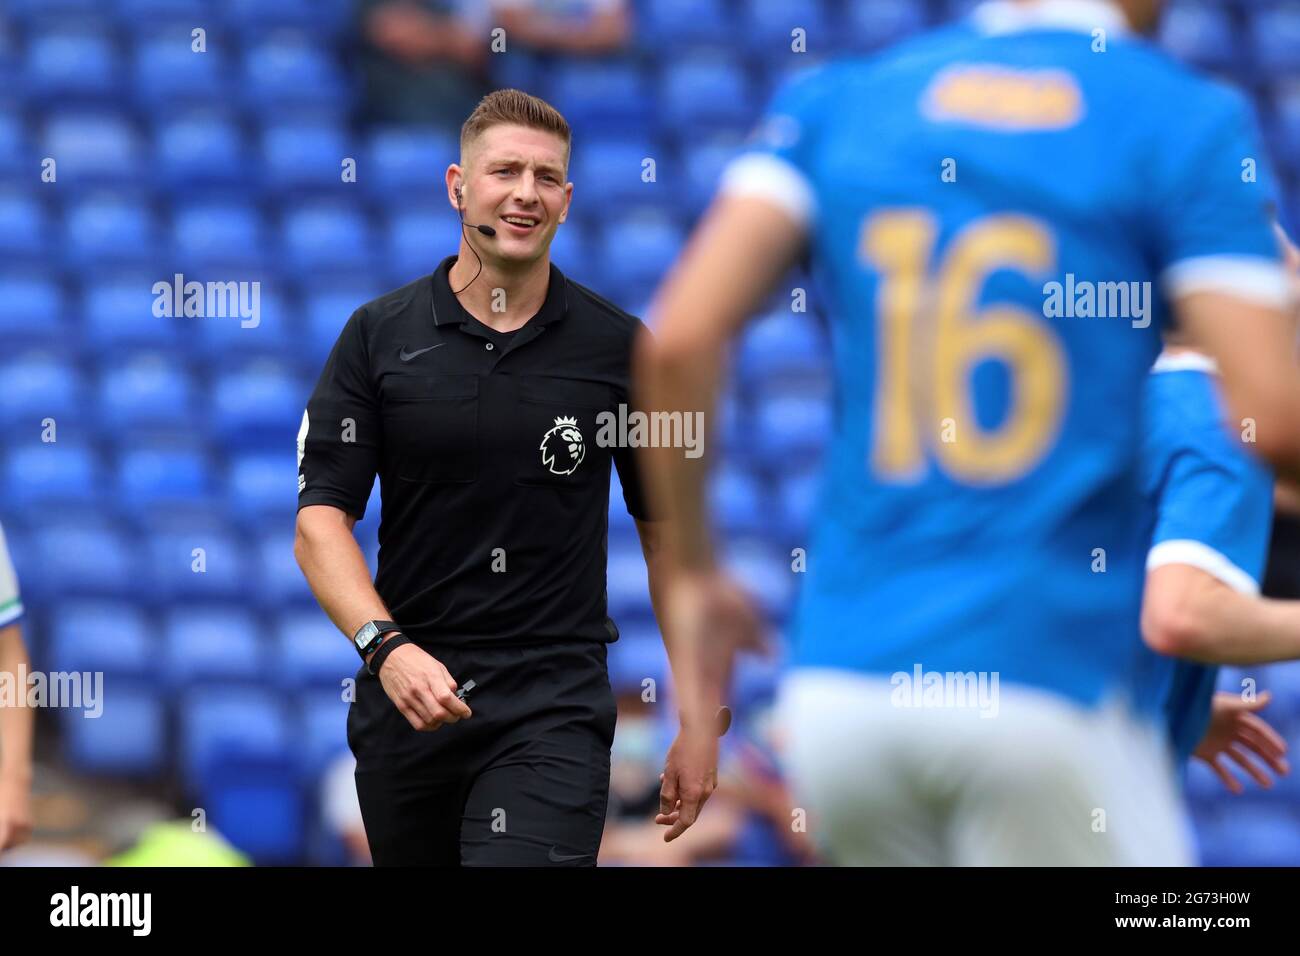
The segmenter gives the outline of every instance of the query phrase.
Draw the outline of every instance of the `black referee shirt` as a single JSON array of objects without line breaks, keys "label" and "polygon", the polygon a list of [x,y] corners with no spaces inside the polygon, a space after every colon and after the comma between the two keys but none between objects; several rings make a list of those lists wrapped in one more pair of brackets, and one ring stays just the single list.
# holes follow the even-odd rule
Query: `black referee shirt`
[{"label": "black referee shirt", "polygon": [[617,465],[629,513],[643,520],[648,515],[630,449],[597,446],[598,415],[628,402],[630,350],[643,323],[551,267],[546,299],[539,312],[515,333],[498,334],[469,314],[453,295],[447,278],[455,256],[445,259],[434,273],[376,299],[353,312],[331,353],[307,406],[299,439],[299,507],[325,503],[362,518],[375,475],[379,476],[382,505],[376,589],[403,630],[416,640],[460,644],[587,639],[607,642],[618,635],[606,614],[606,551],[610,461]]}]

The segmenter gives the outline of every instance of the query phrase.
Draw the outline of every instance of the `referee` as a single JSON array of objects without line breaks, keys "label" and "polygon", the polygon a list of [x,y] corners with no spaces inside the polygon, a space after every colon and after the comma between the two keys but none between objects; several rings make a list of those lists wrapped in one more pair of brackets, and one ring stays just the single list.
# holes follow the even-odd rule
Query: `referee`
[{"label": "referee", "polygon": [[[459,249],[432,273],[355,310],[343,330],[310,397],[299,435],[299,503],[295,555],[318,601],[363,657],[347,728],[366,833],[375,865],[595,865],[605,816],[616,708],[606,670],[606,645],[619,635],[606,612],[606,535],[611,461],[618,469],[628,510],[637,521],[653,596],[660,589],[655,525],[650,523],[630,449],[597,443],[598,416],[629,402],[629,362],[640,321],[565,276],[549,260],[549,243],[567,215],[574,185],[566,180],[571,136],[565,119],[545,102],[515,89],[485,96],[461,128],[460,161],[446,170],[447,196],[463,221]],[[373,584],[351,529],[364,512],[376,473],[382,496],[379,567]]]}]

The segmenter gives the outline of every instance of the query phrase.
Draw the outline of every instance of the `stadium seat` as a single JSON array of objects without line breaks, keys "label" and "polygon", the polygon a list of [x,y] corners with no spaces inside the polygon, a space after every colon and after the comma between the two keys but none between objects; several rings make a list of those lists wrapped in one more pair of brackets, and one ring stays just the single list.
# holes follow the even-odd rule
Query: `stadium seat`
[{"label": "stadium seat", "polygon": [[319,203],[295,207],[286,214],[283,226],[284,256],[297,274],[306,277],[317,275],[324,276],[341,271],[367,271],[372,264],[377,247],[368,220],[359,208],[348,204]]},{"label": "stadium seat", "polygon": [[1275,5],[1264,6],[1252,13],[1249,23],[1251,42],[1250,59],[1254,67],[1262,76],[1271,77],[1281,74],[1300,74],[1300,3],[1290,2],[1280,2]]},{"label": "stadium seat", "polygon": [[259,207],[249,202],[205,201],[179,206],[173,210],[173,246],[180,268],[193,272],[226,269],[244,269],[263,264],[267,257],[265,228]]},{"label": "stadium seat", "polygon": [[55,353],[47,351],[29,351],[0,361],[0,426],[8,436],[18,436],[24,428],[32,439],[38,438],[42,420],[48,417],[58,422],[74,419],[85,410],[85,386],[76,366]]},{"label": "stadium seat", "polygon": [[657,54],[666,49],[680,49],[685,46],[712,45],[726,46],[734,42],[736,23],[726,4],[719,0],[646,0],[641,6],[635,32],[639,46],[648,53]]},{"label": "stadium seat", "polygon": [[154,427],[192,428],[196,427],[192,378],[185,367],[176,362],[174,356],[167,353],[145,351],[131,354],[121,361],[108,364],[99,382],[94,406],[106,435],[122,436],[134,429]]},{"label": "stadium seat", "polygon": [[37,527],[29,537],[33,556],[31,565],[40,569],[38,577],[23,579],[24,594],[30,589],[47,598],[56,597],[60,601],[76,597],[101,597],[139,599],[139,560],[135,549],[127,537],[114,527],[104,522],[91,522],[79,517],[51,519]]},{"label": "stadium seat", "polygon": [[[94,281],[84,291],[85,342],[101,356],[108,350],[118,352],[144,347],[170,350],[178,344],[186,322],[193,323],[200,319],[154,315],[154,309],[174,311],[173,276],[143,273],[125,274]],[[153,290],[159,283],[164,283],[157,293]]]},{"label": "stadium seat", "polygon": [[17,350],[28,346],[67,347],[69,326],[65,292],[57,282],[39,274],[0,273],[0,340],[6,343],[7,349]]},{"label": "stadium seat", "polygon": [[305,851],[308,799],[287,751],[272,755],[228,753],[228,748],[223,744],[215,748],[215,756],[208,766],[205,784],[198,792],[200,804],[207,810],[210,825],[236,848],[251,856],[257,865],[282,865],[300,860]]},{"label": "stadium seat", "polygon": [[608,612],[621,627],[625,619],[630,621],[647,618],[651,613],[647,589],[647,572],[644,557],[639,547],[630,543],[616,548],[612,542],[608,553],[607,582]]},{"label": "stadium seat", "polygon": [[[250,611],[237,604],[216,605],[198,604],[191,601],[165,614],[163,629],[163,669],[168,687],[173,690],[205,689],[218,684],[235,699],[246,699],[248,688],[266,684],[272,677],[266,665],[274,655],[273,637]],[[196,705],[191,696],[184,704],[193,709]],[[244,730],[244,725],[237,721],[234,730]]]},{"label": "stadium seat", "polygon": [[1300,856],[1300,829],[1295,811],[1290,808],[1251,805],[1249,813],[1234,814],[1223,818],[1222,827],[1205,834],[1203,864],[1207,866],[1292,866]]},{"label": "stadium seat", "polygon": [[115,196],[92,196],[71,204],[66,213],[62,241],[62,250],[66,262],[78,269],[101,265],[151,265],[158,254],[158,229],[148,202],[115,194]]},{"label": "stadium seat", "polygon": [[432,203],[445,195],[444,171],[449,163],[459,156],[459,142],[451,133],[437,129],[388,127],[375,130],[366,144],[362,160],[358,163],[357,182],[366,192],[380,201],[400,209],[414,201],[425,200]]},{"label": "stadium seat", "polygon": [[375,290],[361,286],[348,286],[310,290],[305,305],[306,338],[312,359],[319,367],[336,343],[349,318],[355,310],[375,296]]},{"label": "stadium seat", "polygon": [[910,0],[873,0],[869,3],[850,3],[846,5],[841,26],[845,52],[866,53],[901,39],[924,28],[926,24],[926,12],[923,6]]},{"label": "stadium seat", "polygon": [[211,403],[213,418],[213,433],[233,449],[282,448],[296,436],[308,396],[283,364],[260,358],[233,370],[219,374],[214,382]]},{"label": "stadium seat", "polygon": [[245,600],[256,579],[251,557],[239,539],[230,533],[197,523],[191,528],[176,526],[152,532],[146,541],[150,564],[150,595],[155,601],[221,600]]},{"label": "stadium seat", "polygon": [[[296,606],[315,607],[315,600],[294,555],[295,529],[292,515],[286,515],[284,520],[258,536],[254,545],[254,571],[245,586],[245,597],[256,602],[269,611]],[[293,472],[286,468],[285,480],[292,478]]]},{"label": "stadium seat", "polygon": [[116,49],[110,38],[91,29],[69,29],[61,27],[49,30],[41,30],[28,38],[23,73],[23,81],[28,94],[39,103],[57,102],[63,105],[80,101],[94,102],[110,100],[118,93],[123,67]]},{"label": "stadium seat", "polygon": [[164,699],[156,687],[149,683],[116,678],[106,675],[102,682],[102,711],[98,717],[90,716],[93,712],[85,709],[61,709],[59,713],[64,753],[72,769],[84,773],[140,776],[156,775],[165,771],[168,752],[166,709]]},{"label": "stadium seat", "polygon": [[[119,21],[124,27],[131,28],[137,26],[152,30],[159,21],[168,21],[182,23],[202,22],[199,18],[207,18],[213,11],[213,0],[110,0]],[[95,5],[102,5],[103,0]]]},{"label": "stadium seat", "polygon": [[699,135],[713,135],[730,130],[739,133],[747,132],[758,117],[758,105],[743,66],[738,62],[715,56],[705,58],[674,61],[665,64],[659,92],[659,108],[656,114],[663,132],[689,138]]},{"label": "stadium seat", "polygon": [[782,622],[789,608],[796,579],[791,566],[792,558],[758,533],[749,538],[734,539],[727,544],[723,563],[755,598],[771,621]]},{"label": "stadium seat", "polygon": [[[0,181],[24,186],[28,184],[29,171],[33,161],[30,155],[31,149],[24,127],[22,116],[15,112],[0,112]],[[2,54],[0,52],[0,82],[4,82],[4,70]],[[0,49],[3,43],[3,33],[0,31]]]},{"label": "stadium seat", "polygon": [[[649,203],[669,192],[660,182],[669,173],[663,166],[667,159],[667,150],[655,142],[641,136],[613,139],[593,138],[574,152],[570,176],[575,183],[575,197],[585,196],[574,209],[575,215],[596,215],[600,209],[614,208],[629,203]],[[645,181],[646,159],[654,159],[655,165],[655,181]],[[608,217],[601,217],[601,222],[609,222]],[[580,212],[583,206],[591,207]]]},{"label": "stadium seat", "polygon": [[752,52],[766,63],[792,52],[793,32],[796,28],[803,30],[804,49],[812,55],[823,54],[837,47],[835,24],[829,16],[826,3],[821,0],[749,0],[744,6],[747,15],[743,33]]},{"label": "stadium seat", "polygon": [[189,338],[197,357],[205,357],[211,367],[239,366],[245,359],[256,357],[278,358],[296,362],[303,358],[296,350],[299,323],[286,298],[275,284],[251,277],[256,273],[244,273],[251,278],[236,278],[237,272],[226,273],[235,286],[222,286],[226,291],[217,295],[218,311],[225,311],[226,315],[210,315],[198,321],[198,334]]},{"label": "stadium seat", "polygon": [[778,386],[790,384],[811,387],[815,382],[828,380],[830,373],[830,344],[808,313],[792,313],[788,300],[784,309],[766,314],[747,329],[742,340],[739,358],[739,372],[743,381],[752,386]]},{"label": "stadium seat", "polygon": [[[346,732],[349,703],[345,700],[339,687],[302,693],[298,699],[298,713],[301,724],[298,768],[303,781],[309,785],[319,779],[330,763],[342,753],[349,752]],[[333,636],[350,656],[353,664],[360,663],[357,655],[348,649],[342,636],[335,631]]]},{"label": "stadium seat", "polygon": [[644,71],[631,59],[590,61],[582,60],[557,61],[548,71],[549,85],[548,99],[565,117],[579,138],[599,134],[607,137],[620,134],[641,135],[653,119],[654,99]]},{"label": "stadium seat", "polygon": [[729,534],[759,532],[766,526],[767,518],[771,513],[765,488],[760,480],[750,472],[730,463],[724,463],[714,470],[709,479],[708,494],[717,524]]},{"label": "stadium seat", "polygon": [[247,148],[240,129],[233,119],[222,115],[201,114],[184,116],[164,121],[155,128],[154,146],[159,178],[173,193],[192,199],[196,190],[204,190],[222,186],[244,190],[250,174]]},{"label": "stadium seat", "polygon": [[[386,264],[389,270],[391,286],[398,287],[433,272],[443,258],[454,251],[458,245],[461,228],[457,215],[444,201],[427,206],[395,211],[388,223]],[[357,300],[356,305],[361,305],[365,300]]]},{"label": "stadium seat", "polygon": [[47,262],[50,254],[51,232],[45,205],[30,194],[31,190],[16,190],[9,192],[0,193],[0,252],[10,264]]},{"label": "stadium seat", "polygon": [[721,174],[726,166],[738,153],[741,141],[732,137],[684,147],[681,156],[681,163],[686,175],[686,188],[674,196],[679,202],[678,210],[691,217],[701,214],[715,196]]},{"label": "stadium seat", "polygon": [[603,229],[603,252],[602,274],[615,288],[622,287],[633,288],[659,284],[677,257],[684,241],[683,231],[671,217],[650,211],[641,212],[630,210],[607,221]]},{"label": "stadium seat", "polygon": [[98,671],[115,680],[148,680],[158,671],[158,643],[151,634],[148,619],[136,603],[123,601],[69,601],[61,603],[52,610],[48,624],[50,661],[54,670],[67,672]]},{"label": "stadium seat", "polygon": [[831,408],[829,403],[823,398],[796,394],[777,394],[758,403],[755,414],[757,453],[767,461],[800,463],[817,454],[829,440],[831,429]]},{"label": "stadium seat", "polygon": [[354,678],[360,665],[360,659],[347,640],[318,607],[287,610],[277,616],[278,644],[279,653],[275,675],[277,682],[285,691],[324,690],[339,698],[344,680]]},{"label": "stadium seat", "polygon": [[324,39],[335,36],[352,22],[355,4],[350,0],[278,0],[273,5],[256,0],[229,0],[223,6],[225,22],[242,36],[256,38],[272,31],[291,28]]},{"label": "stadium seat", "polygon": [[91,448],[72,439],[65,439],[60,441],[27,443],[10,447],[4,457],[4,491],[6,499],[13,507],[27,508],[65,506],[71,504],[91,504],[97,502],[103,490],[103,476],[97,456]]},{"label": "stadium seat", "polygon": [[810,528],[817,496],[821,483],[819,470],[810,469],[793,475],[783,477],[779,487],[780,513],[786,539],[794,541],[805,535]]},{"label": "stadium seat", "polygon": [[1239,47],[1229,11],[1218,5],[1203,3],[1174,3],[1164,12],[1160,26],[1160,42],[1163,47],[1185,61],[1211,69],[1225,69],[1236,65]]},{"label": "stadium seat", "polygon": [[229,94],[231,69],[222,47],[210,36],[206,50],[196,51],[193,47],[192,28],[188,22],[137,41],[133,59],[133,87],[135,102],[145,112],[154,116],[170,114],[200,106],[219,106]]},{"label": "stadium seat", "polygon": [[[332,122],[286,120],[265,125],[261,137],[262,174],[269,194],[280,198],[290,191],[307,192],[323,192],[333,189],[355,190],[355,185],[342,182],[344,158],[358,156],[342,127]],[[362,180],[363,170],[359,167],[357,173],[358,183]]]},{"label": "stadium seat", "polygon": [[257,451],[236,455],[230,460],[227,497],[227,511],[235,521],[250,527],[264,527],[266,521],[284,521],[291,527],[296,509],[296,486],[293,481],[296,465],[292,450],[287,448],[280,451]]},{"label": "stadium seat", "polygon": [[[288,116],[303,111],[336,115],[345,114],[350,104],[349,86],[330,50],[312,44],[294,34],[276,33],[245,46],[240,80],[242,104],[250,111],[268,117]],[[262,9],[269,9],[267,4],[255,4]]]},{"label": "stadium seat", "polygon": [[115,484],[117,502],[130,513],[142,514],[173,504],[180,504],[210,494],[212,486],[211,466],[201,447],[191,444],[187,447],[174,447],[169,444],[147,444],[142,446],[128,446],[118,451],[116,463],[117,478]]},{"label": "stadium seat", "polygon": [[41,156],[54,159],[57,182],[63,187],[74,189],[101,186],[136,186],[153,174],[144,159],[144,148],[140,137],[130,121],[118,113],[63,112],[47,120],[40,146]]}]

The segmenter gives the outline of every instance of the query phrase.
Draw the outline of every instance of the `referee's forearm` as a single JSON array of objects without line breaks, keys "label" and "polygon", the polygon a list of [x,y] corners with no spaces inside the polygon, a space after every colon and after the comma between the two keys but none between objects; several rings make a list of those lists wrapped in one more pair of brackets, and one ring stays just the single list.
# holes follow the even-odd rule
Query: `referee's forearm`
[{"label": "referee's forearm", "polygon": [[298,513],[294,549],[295,557],[314,595],[326,614],[349,639],[366,621],[390,619],[388,610],[375,589],[363,554],[352,532],[347,516],[336,508],[308,507]]}]

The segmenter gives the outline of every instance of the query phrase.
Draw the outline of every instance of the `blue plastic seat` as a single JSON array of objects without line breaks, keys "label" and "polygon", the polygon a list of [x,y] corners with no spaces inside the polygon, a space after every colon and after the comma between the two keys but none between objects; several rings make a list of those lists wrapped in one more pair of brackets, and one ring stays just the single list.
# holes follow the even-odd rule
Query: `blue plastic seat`
[{"label": "blue plastic seat", "polygon": [[739,153],[740,141],[728,138],[684,147],[682,155],[682,164],[686,177],[685,189],[676,194],[679,211],[691,217],[701,214],[715,196],[721,175],[725,167]]},{"label": "blue plastic seat", "polygon": [[319,608],[305,608],[295,611],[287,611],[278,617],[279,650],[276,679],[285,690],[304,690],[314,688],[332,693],[337,701],[341,695],[344,680],[354,678],[362,661],[347,640]]},{"label": "blue plastic seat", "polygon": [[788,308],[768,313],[746,330],[740,350],[739,370],[743,380],[753,385],[807,384],[817,379],[828,379],[831,373],[829,344],[807,313],[794,313]]},{"label": "blue plastic seat", "polygon": [[342,288],[311,289],[306,302],[306,340],[314,360],[321,363],[335,345],[349,318],[355,310],[373,297],[373,291],[362,286],[351,286]]},{"label": "blue plastic seat", "polygon": [[[26,186],[31,162],[31,148],[21,115],[15,112],[0,112],[0,177],[17,185]],[[0,56],[0,82],[4,79],[3,60]],[[0,37],[0,45],[4,38]]]},{"label": "blue plastic seat", "polygon": [[[575,214],[584,215],[579,210],[588,203],[593,209],[628,203],[651,203],[665,198],[672,187],[666,187],[663,180],[670,172],[662,167],[667,153],[653,141],[640,137],[623,137],[618,139],[594,138],[575,151],[570,177],[575,183]],[[655,181],[643,181],[646,159],[656,160]]]},{"label": "blue plastic seat", "polygon": [[218,746],[216,758],[211,762],[205,784],[199,792],[199,802],[209,811],[208,824],[238,849],[249,855],[257,865],[285,865],[299,862],[305,853],[309,798],[288,753],[283,752],[268,756],[227,754],[225,746]]},{"label": "blue plastic seat", "polygon": [[288,116],[302,110],[320,110],[338,114],[348,110],[350,89],[330,48],[311,44],[292,34],[274,34],[266,39],[259,39],[245,48],[240,79],[242,101],[249,110],[267,116]]},{"label": "blue plastic seat", "polygon": [[[291,516],[285,516],[283,523],[276,525],[273,530],[263,532],[256,540],[254,548],[255,571],[249,583],[252,599],[269,610],[283,609],[292,606],[315,607],[315,599],[297,563],[294,553],[294,524]],[[286,471],[286,479],[292,476]]]},{"label": "blue plastic seat", "polygon": [[48,218],[44,204],[26,192],[17,190],[0,194],[0,253],[9,262],[28,260],[39,263],[48,255],[51,238]]},{"label": "blue plastic seat", "polygon": [[605,224],[603,240],[603,275],[610,283],[633,287],[659,284],[681,250],[685,237],[682,230],[673,219],[648,211],[644,214],[630,213],[616,218]]},{"label": "blue plastic seat", "polygon": [[103,703],[99,717],[87,716],[93,712],[83,709],[61,709],[60,713],[64,755],[73,769],[81,772],[118,775],[154,775],[163,771],[168,757],[166,708],[163,696],[155,686],[146,682],[118,680],[105,676],[102,687]]},{"label": "blue plastic seat", "polygon": [[767,59],[790,53],[794,38],[791,33],[797,28],[804,31],[805,50],[811,54],[826,53],[837,45],[835,25],[828,15],[825,3],[820,0],[750,0],[745,4],[746,22],[744,34],[753,53]]},{"label": "blue plastic seat", "polygon": [[52,417],[56,422],[74,419],[85,410],[85,388],[83,380],[74,365],[52,352],[33,351],[19,354],[0,363],[0,428],[38,425],[45,417]]},{"label": "blue plastic seat", "polygon": [[130,121],[116,113],[85,112],[81,113],[63,113],[47,121],[40,147],[42,156],[54,158],[56,162],[57,181],[61,186],[72,187],[135,185],[152,177],[140,138]]},{"label": "blue plastic seat", "polygon": [[649,600],[647,572],[645,560],[640,548],[630,542],[616,547],[611,540],[607,566],[607,580],[608,614],[621,624],[625,618],[630,620],[645,619],[653,613]]},{"label": "blue plastic seat", "polygon": [[97,457],[91,448],[71,438],[53,442],[37,442],[9,447],[3,459],[5,501],[12,506],[27,508],[92,503],[99,499],[103,489],[103,474]]},{"label": "blue plastic seat", "polygon": [[797,540],[809,530],[813,516],[818,494],[821,484],[821,477],[819,471],[807,469],[782,480],[779,487],[780,513],[787,540]]},{"label": "blue plastic seat", "polygon": [[95,407],[107,433],[119,435],[141,427],[168,427],[185,428],[194,426],[194,392],[192,377],[170,354],[158,352],[140,352],[127,355],[119,362],[110,363],[105,369],[98,386]]},{"label": "blue plastic seat", "polygon": [[266,259],[265,230],[259,207],[249,202],[207,201],[183,205],[173,211],[173,248],[182,267],[197,271],[205,269],[243,268],[264,263]]},{"label": "blue plastic seat", "polygon": [[358,208],[347,204],[321,203],[301,206],[293,209],[285,216],[283,234],[285,256],[291,266],[300,273],[325,275],[340,270],[365,270],[370,267],[375,253],[375,243],[368,220]]},{"label": "blue plastic seat", "polygon": [[323,39],[335,36],[351,22],[355,5],[351,0],[278,0],[273,5],[256,0],[229,0],[223,5],[226,24],[245,36],[258,37],[278,28],[292,28],[296,31],[309,32]]},{"label": "blue plastic seat", "polygon": [[5,342],[7,347],[16,350],[24,346],[67,346],[69,328],[66,297],[63,288],[55,281],[39,274],[11,274],[0,274],[0,341]]},{"label": "blue plastic seat", "polygon": [[716,520],[721,527],[730,533],[742,533],[759,532],[766,526],[771,512],[763,485],[752,473],[733,464],[723,463],[710,477],[708,492]]},{"label": "blue plastic seat", "polygon": [[565,115],[571,126],[580,135],[587,133],[611,136],[621,132],[635,135],[641,133],[653,119],[654,99],[649,82],[641,68],[632,60],[608,60],[594,61],[560,59],[548,69],[550,87],[548,100]]},{"label": "blue plastic seat", "polygon": [[387,232],[387,254],[385,258],[395,284],[404,284],[418,277],[432,273],[444,257],[455,250],[458,244],[461,227],[457,215],[445,203],[395,212],[389,222]]},{"label": "blue plastic seat", "polygon": [[450,132],[437,129],[388,127],[375,130],[370,137],[358,167],[358,183],[369,194],[386,203],[391,203],[400,208],[416,199],[426,199],[431,202],[445,194],[444,173],[447,165],[459,157],[459,142]]},{"label": "blue plastic seat", "polygon": [[201,605],[189,601],[166,613],[163,628],[164,643],[163,662],[168,686],[183,689],[218,683],[242,686],[230,689],[233,698],[245,687],[264,683],[270,678],[265,665],[273,652],[266,629],[259,626],[253,614],[240,605]]},{"label": "blue plastic seat", "polygon": [[[38,592],[62,601],[77,597],[138,597],[139,581],[139,563],[134,545],[124,535],[110,525],[75,518],[64,521],[55,520],[35,529],[29,539],[33,555],[32,566],[40,568]],[[25,593],[33,581],[26,577],[23,583]]]},{"label": "blue plastic seat", "polygon": [[228,289],[220,297],[223,303],[218,309],[227,315],[213,315],[200,320],[198,334],[191,340],[200,354],[216,364],[237,363],[250,356],[297,359],[298,323],[286,299],[276,285],[258,280],[236,279],[232,276],[230,281],[242,283]]},{"label": "blue plastic seat", "polygon": [[724,46],[734,42],[737,23],[728,6],[720,0],[647,0],[641,7],[636,29],[638,43],[645,50],[655,52],[691,45],[712,44]]},{"label": "blue plastic seat", "polygon": [[165,444],[146,444],[120,449],[117,459],[116,500],[123,507],[134,513],[143,514],[168,505],[179,504],[201,498],[211,491],[211,469],[207,458],[199,446],[175,447]]},{"label": "blue plastic seat", "polygon": [[133,85],[135,100],[148,113],[156,115],[205,104],[218,105],[229,96],[231,71],[221,45],[209,34],[206,51],[198,52],[193,49],[191,28],[186,24],[140,40],[135,48],[133,62]]},{"label": "blue plastic seat", "polygon": [[258,360],[218,375],[214,383],[211,404],[214,433],[232,448],[291,448],[297,433],[308,396],[282,364],[266,360]]},{"label": "blue plastic seat", "polygon": [[924,6],[911,0],[871,0],[871,3],[851,3],[846,5],[840,27],[844,51],[866,52],[897,41],[926,27],[926,13]]},{"label": "blue plastic seat", "polygon": [[1205,845],[1203,863],[1208,866],[1292,866],[1300,856],[1300,816],[1291,808],[1273,807],[1254,804],[1248,813],[1238,813],[1225,817],[1221,827]]},{"label": "blue plastic seat", "polygon": [[64,255],[79,268],[91,264],[151,264],[157,253],[158,229],[148,203],[121,196],[91,196],[72,205],[67,211],[62,239]]},{"label": "blue plastic seat", "polygon": [[49,622],[50,659],[54,670],[70,672],[89,671],[104,672],[106,680],[149,680],[158,670],[158,642],[151,633],[148,620],[137,603],[117,601],[67,601],[56,605],[51,611]]},{"label": "blue plastic seat", "polygon": [[266,520],[284,520],[291,526],[296,509],[296,484],[294,480],[296,465],[293,450],[287,448],[280,451],[255,451],[234,456],[229,463],[228,497],[228,510],[234,519],[253,527],[263,527]]},{"label": "blue plastic seat", "polygon": [[685,136],[708,135],[727,130],[746,131],[758,117],[758,105],[744,68],[740,63],[715,56],[672,61],[665,65],[660,87],[658,116],[663,128]]},{"label": "blue plastic seat", "polygon": [[239,128],[235,122],[219,115],[191,115],[165,121],[156,127],[154,151],[160,179],[172,190],[187,197],[192,196],[195,189],[216,185],[245,189],[249,174],[248,151]]},{"label": "blue plastic seat", "polygon": [[[336,758],[348,751],[346,728],[349,705],[337,686],[332,689],[315,690],[299,695],[299,716],[301,728],[298,768],[305,782],[314,783]],[[359,657],[344,646],[344,650],[351,655],[353,664],[359,663]],[[336,631],[335,636],[341,645],[345,642]]]},{"label": "blue plastic seat", "polygon": [[[262,173],[267,187],[273,195],[280,195],[286,190],[318,190],[355,187],[342,181],[342,161],[347,157],[356,155],[341,126],[330,122],[288,120],[269,124],[263,129],[261,140]],[[359,182],[364,172],[359,168],[357,173]]]},{"label": "blue plastic seat", "polygon": [[195,688],[185,693],[179,700],[181,768],[189,786],[200,788],[209,782],[221,761],[239,757],[282,759],[288,767],[293,765],[291,728],[287,711],[278,693],[257,687],[222,685]]},{"label": "blue plastic seat", "polygon": [[61,103],[81,99],[92,100],[112,98],[118,91],[122,65],[114,45],[108,37],[90,30],[71,30],[61,27],[37,32],[29,38],[23,70],[23,83],[30,95],[42,100],[58,99]]},{"label": "blue plastic seat", "polygon": [[[194,18],[205,18],[213,12],[214,0],[110,0],[119,21],[124,26],[129,28],[136,27],[152,30],[159,21],[164,20],[181,23],[203,22]],[[96,6],[102,5],[102,0]]]},{"label": "blue plastic seat", "polygon": [[1236,63],[1238,56],[1237,39],[1229,12],[1218,5],[1202,3],[1177,3],[1169,5],[1162,17],[1159,36],[1161,46],[1183,60],[1212,69],[1225,69]]},{"label": "blue plastic seat", "polygon": [[818,456],[829,441],[832,425],[830,404],[823,398],[806,396],[798,393],[776,394],[760,402],[756,408],[757,444],[766,460],[797,462]]},{"label": "blue plastic seat", "polygon": [[[121,275],[94,282],[84,292],[85,340],[101,354],[104,349],[148,348],[171,349],[178,343],[184,322],[194,323],[203,320],[154,315],[154,309],[174,311],[173,277],[142,273],[134,275]],[[157,283],[167,283],[165,288]]]},{"label": "blue plastic seat", "polygon": [[1254,67],[1265,76],[1300,73],[1300,3],[1284,2],[1273,6],[1266,6],[1252,12],[1249,24],[1251,39],[1251,57]]}]

